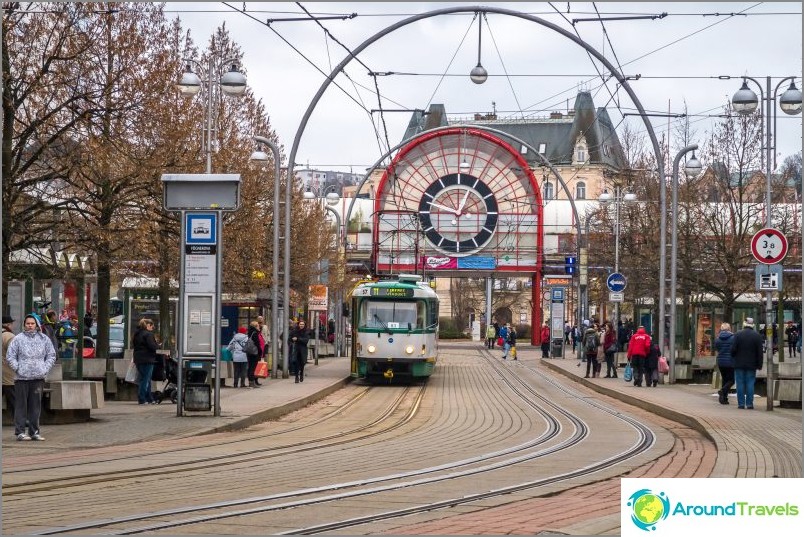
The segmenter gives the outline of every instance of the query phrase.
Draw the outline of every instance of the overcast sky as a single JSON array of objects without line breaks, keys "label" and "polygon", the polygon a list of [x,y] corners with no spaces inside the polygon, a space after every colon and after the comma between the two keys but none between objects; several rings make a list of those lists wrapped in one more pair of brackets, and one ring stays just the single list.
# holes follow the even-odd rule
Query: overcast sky
[{"label": "overcast sky", "polygon": [[[751,76],[765,84],[765,76],[773,77],[772,90],[783,77],[794,76],[801,89],[802,55],[802,19],[800,2],[753,3],[749,2],[682,3],[486,2],[481,5],[529,13],[578,35],[628,75],[643,77],[630,83],[647,112],[682,114],[686,103],[696,141],[701,144],[712,130],[711,114],[718,114],[742,84],[740,79],[718,80],[718,75]],[[604,85],[587,51],[564,36],[537,23],[502,14],[488,14],[482,26],[482,63],[491,76],[484,85],[473,84],[467,75],[478,60],[478,26],[473,12],[428,18],[391,32],[356,56],[374,72],[409,73],[377,77],[383,109],[426,109],[430,103],[444,103],[448,114],[468,115],[496,110],[499,117],[540,117],[571,107],[579,87],[590,90],[597,106],[606,106],[615,125],[630,122],[644,131],[639,119],[622,117],[636,109],[615,79]],[[265,20],[307,16],[297,4],[289,2],[203,3],[167,3],[168,16],[178,15],[197,43],[204,47],[215,28],[225,23],[235,41],[242,47],[249,86],[263,102],[288,156],[300,122],[325,77],[317,68],[328,74],[347,54],[315,21],[277,21],[266,27]],[[392,147],[400,142],[411,113],[387,112],[380,117],[374,83],[366,68],[353,59],[347,68],[348,78],[341,74],[335,79],[342,90],[331,84],[309,120],[295,160],[302,166],[363,172],[387,150],[385,131]],[[302,3],[314,15],[358,15],[350,20],[320,20],[333,37],[352,50],[375,33],[407,17],[441,8],[476,5],[469,3],[423,2],[386,2]],[[789,116],[778,110],[778,163],[802,148],[802,116]],[[595,7],[602,18],[667,14],[666,18],[618,21],[586,21],[571,23],[573,19],[596,17]],[[667,117],[650,118],[658,137],[669,130]],[[304,54],[294,51],[283,38]],[[670,125],[671,139],[677,134]]]}]

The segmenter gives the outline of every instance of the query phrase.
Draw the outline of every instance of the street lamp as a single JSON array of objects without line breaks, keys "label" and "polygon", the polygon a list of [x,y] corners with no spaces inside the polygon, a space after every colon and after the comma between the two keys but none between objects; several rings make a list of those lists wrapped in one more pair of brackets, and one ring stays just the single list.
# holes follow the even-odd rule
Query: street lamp
[{"label": "street lamp", "polygon": [[[217,72],[214,54],[210,54],[208,60],[207,81],[202,80],[192,71],[190,62],[200,66],[200,63],[192,59],[183,59],[187,62],[185,70],[176,86],[183,97],[191,98],[200,91],[204,82],[208,85],[205,94],[206,104],[206,127],[204,134],[203,144],[206,155],[206,173],[211,173],[212,167],[211,161],[213,121],[213,106],[214,88],[213,73]],[[217,85],[224,95],[236,97],[244,93],[246,86],[245,76],[237,69],[238,58],[223,60],[222,64],[232,63],[231,69],[220,77]]]},{"label": "street lamp", "polygon": [[[631,192],[621,193],[621,185],[617,183],[614,187],[615,191],[613,196],[606,189],[599,197],[600,203],[605,206],[614,201],[615,213],[615,261],[614,272],[619,274],[619,247],[620,225],[620,202],[628,203],[636,201],[636,195]],[[619,328],[618,323],[620,320],[620,310],[619,306],[620,302],[616,300],[615,305],[615,331]]]},{"label": "street lamp", "polygon": [[[766,87],[764,92],[761,83],[750,76],[743,76],[743,83],[741,87],[732,98],[732,105],[737,112],[742,115],[749,115],[759,108],[760,113],[765,122],[762,126],[764,134],[764,158],[766,181],[766,227],[772,228],[771,201],[771,172],[775,167],[775,152],[776,110],[773,105],[781,85],[787,81],[791,81],[790,87],[780,96],[780,106],[787,115],[795,115],[801,113],[802,101],[802,95],[795,85],[795,76],[782,78],[771,92],[771,76],[765,77]],[[766,410],[772,411],[774,398],[773,391],[774,374],[773,369],[772,322],[772,291],[767,291],[765,303],[766,333],[767,395]],[[751,81],[759,88],[761,99],[748,87],[747,80]],[[766,110],[764,114],[759,106],[760,100],[766,104]]]},{"label": "street lamp", "polygon": [[[341,198],[336,192],[332,191],[327,193],[324,198],[325,202],[324,209],[335,217],[337,251],[340,263],[344,252],[343,243],[344,234],[342,233],[341,216],[334,208],[339,202]],[[338,311],[342,303],[342,294],[341,283],[339,280],[335,292],[334,301],[336,305],[334,318],[336,331],[335,340],[336,357],[341,357],[343,354],[343,317],[342,312]],[[303,193],[303,198],[309,200],[316,199],[316,195],[312,191],[308,190]],[[318,355],[318,343],[317,341],[315,358],[317,361]]]},{"label": "street lamp", "polygon": [[482,31],[482,13],[478,13],[478,61],[476,66],[470,71],[470,78],[472,82],[479,85],[484,83],[488,77],[488,73],[481,63],[481,53]]},{"label": "street lamp", "polygon": [[[255,143],[267,145],[272,150],[274,161],[274,169],[273,228],[272,245],[273,243],[272,266],[271,301],[271,344],[272,378],[277,378],[279,339],[283,329],[280,325],[279,306],[279,289],[278,285],[279,277],[278,271],[279,263],[279,220],[280,214],[278,209],[280,204],[280,153],[278,147],[265,136],[253,136]],[[250,160],[258,162],[268,162],[268,157],[266,153],[258,149],[251,154]],[[283,378],[289,378],[287,352],[283,356]],[[283,302],[287,305],[288,299],[286,294]],[[286,188],[290,188],[289,181]],[[285,278],[289,277],[286,272]]]},{"label": "street lamp", "polygon": [[697,144],[693,144],[682,149],[676,156],[674,160],[671,178],[672,182],[671,237],[671,275],[670,292],[669,347],[670,358],[669,363],[669,383],[675,383],[675,362],[676,322],[676,279],[677,269],[678,193],[678,169],[681,158],[689,152],[693,152],[692,157],[687,162],[684,170],[687,177],[691,178],[700,174],[702,167],[701,163],[695,156],[694,151],[699,148]]}]

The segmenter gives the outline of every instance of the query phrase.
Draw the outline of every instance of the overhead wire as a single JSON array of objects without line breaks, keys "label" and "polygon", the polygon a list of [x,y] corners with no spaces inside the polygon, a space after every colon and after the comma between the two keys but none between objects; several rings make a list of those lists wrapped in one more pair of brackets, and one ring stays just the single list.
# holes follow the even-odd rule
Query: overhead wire
[{"label": "overhead wire", "polygon": [[487,28],[496,52],[507,81],[512,93],[518,109],[521,116],[524,120],[524,113],[510,77],[498,47],[492,30],[485,13],[483,13],[483,18],[486,22]]},{"label": "overhead wire", "polygon": [[[339,40],[299,2],[295,3],[301,9],[324,31],[326,36],[344,49],[351,58],[355,60],[371,74],[373,71],[345,45]],[[391,147],[388,141],[387,127],[385,131],[386,148],[382,148],[382,142],[371,112],[365,105],[356,86],[355,82],[343,68],[342,72],[347,79],[351,82],[358,98],[369,116],[371,122],[377,139],[379,149],[382,155]],[[382,111],[382,104],[379,87],[374,76],[376,90],[380,108],[380,115],[385,129],[385,123]]]}]

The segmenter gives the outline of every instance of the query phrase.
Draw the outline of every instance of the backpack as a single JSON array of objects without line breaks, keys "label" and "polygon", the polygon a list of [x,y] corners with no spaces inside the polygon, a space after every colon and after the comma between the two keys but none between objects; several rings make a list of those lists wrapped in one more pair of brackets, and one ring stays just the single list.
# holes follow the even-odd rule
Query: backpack
[{"label": "backpack", "polygon": [[595,333],[591,332],[585,336],[585,341],[584,345],[586,353],[593,353],[597,351],[597,337]]}]

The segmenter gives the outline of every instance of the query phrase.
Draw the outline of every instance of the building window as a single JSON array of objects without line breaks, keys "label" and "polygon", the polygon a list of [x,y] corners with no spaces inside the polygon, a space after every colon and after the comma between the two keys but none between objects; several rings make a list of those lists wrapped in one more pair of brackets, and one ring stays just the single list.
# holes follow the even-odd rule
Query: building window
[{"label": "building window", "polygon": [[578,182],[576,185],[576,199],[579,200],[585,200],[586,198],[586,186],[585,182]]},{"label": "building window", "polygon": [[554,198],[554,188],[552,184],[548,181],[544,183],[543,188],[543,196],[544,200],[550,200]]},{"label": "building window", "polygon": [[575,159],[577,163],[582,163],[586,162],[587,158],[586,148],[585,144],[580,143],[576,146],[575,151],[576,159]]},{"label": "building window", "polygon": [[544,143],[540,143],[538,147],[538,153],[544,155],[546,151],[546,144]]}]

